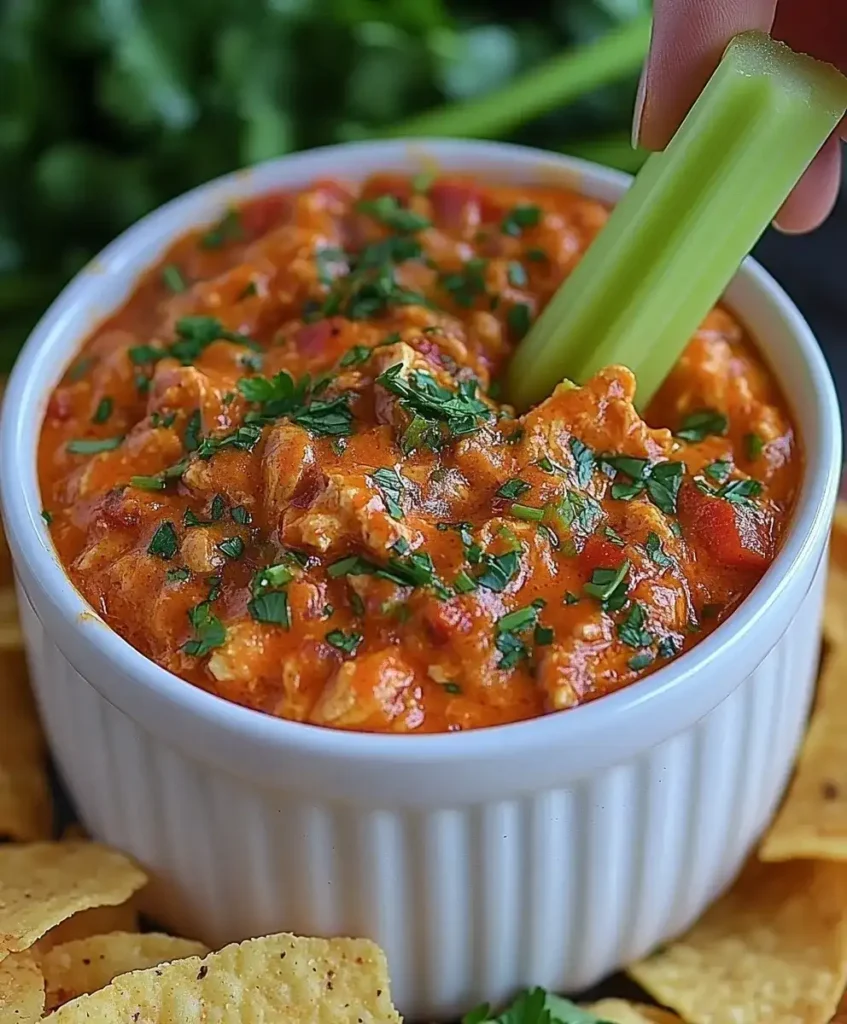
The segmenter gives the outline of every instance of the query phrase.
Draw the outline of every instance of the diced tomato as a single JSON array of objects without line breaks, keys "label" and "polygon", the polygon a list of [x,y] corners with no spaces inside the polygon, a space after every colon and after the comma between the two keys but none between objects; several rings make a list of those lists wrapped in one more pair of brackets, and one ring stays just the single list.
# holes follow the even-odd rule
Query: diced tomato
[{"label": "diced tomato", "polygon": [[52,394],[48,402],[46,414],[48,418],[60,421],[66,421],[73,413],[73,401],[68,391],[64,389],[59,389]]},{"label": "diced tomato", "polygon": [[302,326],[293,338],[299,353],[307,357],[316,357],[325,352],[333,331],[333,324],[331,320],[326,319]]},{"label": "diced tomato", "polygon": [[290,206],[290,199],[285,193],[277,193],[260,198],[242,208],[240,216],[242,226],[247,238],[256,238],[266,233],[281,220]]},{"label": "diced tomato", "polygon": [[579,566],[586,578],[590,577],[594,570],[600,568],[613,568],[620,565],[624,557],[620,547],[608,539],[595,535],[590,535],[579,555]]},{"label": "diced tomato", "polygon": [[432,205],[433,219],[438,226],[447,230],[464,227],[470,224],[478,224],[480,219],[480,189],[469,184],[444,182],[433,185],[428,194]]},{"label": "diced tomato", "polygon": [[704,494],[696,486],[684,485],[679,498],[680,518],[695,542],[703,546],[710,555],[724,565],[738,568],[763,570],[770,563],[771,537],[771,518],[761,510]]}]

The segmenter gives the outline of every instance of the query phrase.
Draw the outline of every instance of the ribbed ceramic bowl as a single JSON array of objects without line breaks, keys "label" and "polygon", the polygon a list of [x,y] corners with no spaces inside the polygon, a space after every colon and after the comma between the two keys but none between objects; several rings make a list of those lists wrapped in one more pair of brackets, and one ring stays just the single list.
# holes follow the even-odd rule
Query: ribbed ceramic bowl
[{"label": "ribbed ceramic bowl", "polygon": [[760,584],[732,617],[692,651],[642,682],[581,708],[527,722],[459,735],[371,735],[325,730],[263,716],[193,687],[151,663],[107,627],[67,581],[40,516],[35,447],[48,396],[89,329],[129,294],[137,277],[178,234],[217,216],[226,202],[328,176],[356,179],[388,169],[413,172],[432,165],[471,172],[485,179],[566,183],[603,200],[617,199],[629,180],[609,170],[531,150],[479,142],[399,142],[353,145],[304,153],[211,183],[169,204],[126,232],[68,286],[37,326],[13,372],[3,412],[0,454],[3,512],[16,567],[33,680],[56,759],[84,820],[94,835],[135,855],[155,877],[148,908],[165,926],[217,943],[274,930],[370,936],[387,950],[397,1005],[410,1018],[450,1018],[482,999],[497,1002],[525,984],[577,991],[683,929],[733,877],[780,799],[803,731],[817,666],[824,559],[840,464],[839,422],[831,379],[810,329],[778,286],[752,261],[740,271],[726,299],[754,334],[790,400],[807,455],[802,492],[782,550]]}]

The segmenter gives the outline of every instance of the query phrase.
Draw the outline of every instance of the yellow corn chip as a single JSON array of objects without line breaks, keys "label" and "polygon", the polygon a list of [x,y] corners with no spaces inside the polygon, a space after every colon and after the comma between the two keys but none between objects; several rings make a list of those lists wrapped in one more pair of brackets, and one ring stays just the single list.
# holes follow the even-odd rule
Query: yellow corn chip
[{"label": "yellow corn chip", "polygon": [[823,1024],[830,1020],[847,981],[847,863],[794,861],[778,864],[764,864],[754,861],[747,866],[729,893],[716,902],[686,935],[628,969],[630,975],[660,1003],[677,1011],[690,1024]]},{"label": "yellow corn chip", "polygon": [[202,943],[157,933],[138,934],[116,932],[72,941],[55,947],[44,956],[41,962],[46,988],[46,1004],[48,1012],[76,997],[96,991],[107,985],[118,975],[154,967],[169,961],[208,955],[208,949]]},{"label": "yellow corn chip", "polygon": [[300,938],[285,934],[250,940],[229,946],[202,959],[192,958],[144,971],[123,975],[99,991],[64,1004],[51,1018],[51,1024],[121,1024],[134,1020],[148,1024],[252,1024],[258,1022],[293,1024],[400,1024],[399,1016],[391,1004],[385,958],[380,948],[365,940]]},{"label": "yellow corn chip", "polygon": [[51,800],[46,768],[45,743],[27,680],[25,661],[22,652],[0,652],[0,838],[27,841],[49,837],[52,823]]},{"label": "yellow corn chip", "polygon": [[0,846],[0,961],[7,953],[25,950],[50,929],[76,912],[94,907],[122,904],[145,883],[146,878],[142,871],[124,855],[94,843],[71,841]]},{"label": "yellow corn chip", "polygon": [[41,1020],[44,1007],[44,980],[38,964],[28,951],[8,957],[0,963],[0,1024],[29,1024]]},{"label": "yellow corn chip", "polygon": [[817,702],[793,778],[784,801],[762,844],[759,855],[763,861],[780,861],[804,858],[847,860],[847,751],[844,746],[847,735],[847,648],[836,648],[826,658],[820,681]]},{"label": "yellow corn chip", "polygon": [[116,906],[96,907],[78,912],[51,929],[30,948],[42,956],[53,947],[78,940],[115,932],[135,932],[139,930],[138,916],[135,898]]},{"label": "yellow corn chip", "polygon": [[0,586],[0,650],[20,650],[23,646],[23,638],[18,619],[16,594],[13,585]]},{"label": "yellow corn chip", "polygon": [[829,570],[824,615],[824,633],[832,645],[847,646],[847,502],[840,502],[837,508],[831,537],[830,550]]},{"label": "yellow corn chip", "polygon": [[673,1014],[659,1008],[616,999],[605,999],[586,1007],[603,1022],[607,1021],[611,1024],[682,1024],[680,1018]]}]

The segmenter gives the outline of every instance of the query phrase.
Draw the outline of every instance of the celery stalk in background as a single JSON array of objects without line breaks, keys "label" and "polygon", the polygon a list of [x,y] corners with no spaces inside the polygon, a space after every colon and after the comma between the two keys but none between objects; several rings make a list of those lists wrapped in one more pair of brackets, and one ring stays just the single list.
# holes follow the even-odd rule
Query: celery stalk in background
[{"label": "celery stalk in background", "polygon": [[634,371],[638,380],[638,406],[643,407],[655,393],[694,332],[847,109],[847,80],[830,66],[798,53],[760,33],[750,32],[734,38],[715,73],[665,151],[652,155],[578,266],[555,295],[515,353],[507,374],[507,397],[521,410],[546,397],[564,377],[581,383],[603,366],[622,363]]}]

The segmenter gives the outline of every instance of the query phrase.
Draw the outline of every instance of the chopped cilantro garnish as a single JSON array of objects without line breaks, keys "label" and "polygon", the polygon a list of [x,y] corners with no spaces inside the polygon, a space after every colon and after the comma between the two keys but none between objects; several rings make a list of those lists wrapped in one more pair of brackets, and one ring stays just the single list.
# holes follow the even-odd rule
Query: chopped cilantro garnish
[{"label": "chopped cilantro garnish", "polygon": [[627,664],[629,668],[635,671],[639,671],[649,666],[653,662],[654,657],[651,651],[642,651],[630,658]]},{"label": "chopped cilantro garnish", "polygon": [[167,482],[163,476],[159,475],[153,476],[136,475],[130,477],[130,485],[136,489],[152,491],[164,490],[167,486]]},{"label": "chopped cilantro garnish", "polygon": [[174,523],[168,520],[161,523],[157,528],[152,537],[147,549],[149,554],[168,560],[172,558],[179,548],[179,542]]},{"label": "chopped cilantro garnish", "polygon": [[285,416],[316,436],[343,436],[349,434],[352,428],[352,415],[349,409],[347,397],[343,395],[331,400],[315,399],[320,383],[312,384],[307,376],[296,382],[284,369],[271,378],[257,376],[242,378],[238,381],[238,389],[247,400],[261,406],[261,412],[248,414],[248,422],[240,430],[249,427],[260,431],[259,424],[264,424]]},{"label": "chopped cilantro garnish", "polygon": [[71,366],[67,372],[68,380],[73,383],[80,381],[94,364],[94,359],[91,357],[83,357]]},{"label": "chopped cilantro garnish", "polygon": [[250,280],[238,296],[238,301],[242,301],[248,298],[256,296],[258,293],[258,287],[256,281]]},{"label": "chopped cilantro garnish", "polygon": [[685,469],[684,463],[667,461],[658,463],[652,465],[650,474],[646,483],[648,495],[654,504],[662,511],[669,515],[676,514],[678,496]]},{"label": "chopped cilantro garnish", "polygon": [[492,413],[488,406],[477,398],[477,385],[475,381],[460,381],[455,391],[441,386],[431,374],[421,370],[413,370],[407,376],[403,376],[403,366],[399,363],[389,368],[376,378],[376,382],[400,399],[401,407],[415,417],[409,431],[416,421],[422,421],[420,432],[422,436],[431,424],[443,425],[449,435],[455,437],[471,434],[479,429],[481,421],[491,419]]},{"label": "chopped cilantro garnish", "polygon": [[669,658],[673,657],[681,651],[682,643],[672,636],[665,636],[658,641],[657,648],[658,657]]},{"label": "chopped cilantro garnish", "polygon": [[531,489],[531,485],[520,478],[510,478],[497,490],[496,495],[509,500],[515,500]]},{"label": "chopped cilantro garnish", "polygon": [[673,564],[673,560],[663,549],[660,538],[655,532],[650,532],[647,537],[645,544],[645,549],[649,557],[655,564],[661,567],[666,567]]},{"label": "chopped cilantro garnish", "polygon": [[50,525],[53,521],[53,516],[51,512],[46,509],[42,509],[41,513],[41,517],[45,524]]},{"label": "chopped cilantro garnish", "polygon": [[574,605],[579,603],[580,599],[577,595],[567,590],[564,595],[563,601],[565,605]]},{"label": "chopped cilantro garnish", "polygon": [[498,667],[502,669],[512,668],[521,660],[527,657],[529,653],[525,643],[517,634],[526,629],[536,627],[538,622],[539,608],[533,604],[526,607],[518,609],[501,617],[496,624],[496,634],[495,645],[501,654]]},{"label": "chopped cilantro garnish", "polygon": [[390,550],[396,554],[401,556],[406,554],[410,551],[410,546],[407,540],[403,537],[399,537],[390,547]]},{"label": "chopped cilantro garnish", "polygon": [[748,461],[756,461],[762,454],[764,447],[764,441],[757,433],[749,433],[744,436],[745,451]]},{"label": "chopped cilantro garnish", "polygon": [[603,528],[603,535],[611,542],[617,546],[621,547],[625,546],[625,539],[612,527],[608,525]]},{"label": "chopped cilantro garnish", "polygon": [[556,634],[552,628],[543,626],[539,624],[534,628],[534,641],[537,646],[547,646],[553,643]]},{"label": "chopped cilantro garnish", "polygon": [[634,602],[627,616],[617,627],[617,633],[622,642],[631,647],[649,647],[654,639],[645,627],[647,619],[646,609],[642,604]]},{"label": "chopped cilantro garnish", "polygon": [[219,222],[201,236],[199,245],[205,249],[218,249],[228,243],[243,240],[244,234],[239,212],[231,209],[226,212]]},{"label": "chopped cilantro garnish", "polygon": [[464,266],[462,270],[445,274],[441,278],[441,284],[444,289],[449,292],[456,304],[464,308],[471,308],[474,304],[475,299],[479,296],[486,294],[486,287],[485,274],[487,266],[487,261],[480,258],[471,258]]},{"label": "chopped cilantro garnish", "polygon": [[596,464],[595,456],[591,449],[576,437],[570,437],[569,446],[575,462],[576,479],[579,486],[584,489],[589,486]]},{"label": "chopped cilantro garnish", "polygon": [[201,603],[189,610],[188,616],[195,633],[195,637],[184,644],[182,649],[187,655],[199,657],[206,655],[212,650],[223,645],[226,640],[226,630],[222,623],[213,613],[208,601]]},{"label": "chopped cilantro garnish", "polygon": [[345,351],[338,364],[342,367],[351,367],[363,363],[369,359],[372,350],[368,346],[360,345],[356,345]]},{"label": "chopped cilantro garnish", "polygon": [[228,558],[235,560],[239,559],[242,555],[244,551],[244,543],[241,537],[234,537],[226,538],[218,544],[218,549]]},{"label": "chopped cilantro garnish", "polygon": [[249,613],[255,622],[282,626],[286,629],[290,629],[290,617],[287,592],[283,591],[272,591],[258,594],[249,601],[247,607]]},{"label": "chopped cilantro garnish", "polygon": [[356,651],[363,640],[363,635],[356,633],[345,634],[342,630],[336,629],[327,633],[325,638],[328,643],[337,649],[348,655],[355,655]]},{"label": "chopped cilantro garnish", "polygon": [[75,454],[91,455],[113,450],[119,447],[123,440],[122,436],[118,437],[95,439],[80,439],[69,441],[66,447],[68,452]]},{"label": "chopped cilantro garnish", "polygon": [[245,423],[230,434],[218,437],[208,436],[203,438],[197,450],[198,457],[206,461],[225,448],[231,447],[250,452],[255,446],[261,437],[262,429],[259,425],[251,423]]},{"label": "chopped cilantro garnish", "polygon": [[370,475],[370,479],[379,491],[389,515],[396,520],[402,520],[404,516],[401,500],[404,492],[404,481],[399,472],[394,468],[379,468]]},{"label": "chopped cilantro garnish", "polygon": [[254,596],[267,590],[283,587],[294,578],[294,573],[282,563],[268,566],[256,573],[251,585]]},{"label": "chopped cilantro garnish", "polygon": [[401,206],[396,197],[391,195],[384,195],[371,200],[361,200],[355,205],[358,211],[367,215],[388,227],[405,234],[411,234],[431,226],[431,222],[426,218]]},{"label": "chopped cilantro garnish", "polygon": [[676,433],[678,438],[691,442],[699,442],[711,435],[722,436],[726,434],[728,426],[728,419],[724,414],[712,409],[707,409],[692,413],[685,417],[680,428]]},{"label": "chopped cilantro garnish", "polygon": [[249,511],[243,506],[236,506],[231,509],[231,517],[237,524],[245,525],[252,523],[252,517]]},{"label": "chopped cilantro garnish", "polygon": [[719,484],[723,484],[728,479],[732,469],[732,462],[728,459],[716,460],[706,466],[704,470],[704,474]]},{"label": "chopped cilantro garnish", "polygon": [[541,220],[542,211],[538,206],[527,204],[520,204],[511,209],[501,223],[501,233],[515,237],[520,236],[523,228],[536,226]]},{"label": "chopped cilantro garnish", "polygon": [[179,268],[174,264],[168,264],[163,267],[161,274],[163,282],[168,289],[175,294],[183,292],[187,289],[187,285]]},{"label": "chopped cilantro garnish", "polygon": [[108,396],[104,396],[99,402],[92,418],[92,422],[96,424],[101,424],[107,422],[111,415],[113,410],[113,399]]},{"label": "chopped cilantro garnish", "polygon": [[525,258],[531,262],[546,262],[550,259],[548,255],[542,248],[531,248],[525,252]]},{"label": "chopped cilantro garnish", "polygon": [[461,685],[453,681],[449,681],[441,684],[444,691],[449,694],[453,695],[457,695],[462,693]]},{"label": "chopped cilantro garnish", "polygon": [[737,479],[725,483],[717,492],[717,496],[729,502],[736,504],[749,504],[751,498],[758,496],[762,491],[762,485],[760,481],[753,479]]},{"label": "chopped cilantro garnish", "polygon": [[520,554],[516,551],[510,551],[500,555],[482,554],[479,562],[483,567],[483,571],[477,578],[477,584],[491,591],[502,592],[517,573],[520,566]]},{"label": "chopped cilantro garnish", "polygon": [[507,276],[509,284],[513,287],[518,288],[522,288],[526,286],[528,282],[528,277],[525,269],[521,263],[517,261],[509,261],[507,269]]},{"label": "chopped cilantro garnish", "polygon": [[455,579],[453,585],[455,591],[460,594],[468,593],[477,589],[477,584],[475,580],[463,570],[458,573]]},{"label": "chopped cilantro garnish", "polygon": [[169,582],[179,582],[184,581],[190,578],[190,571],[185,567],[178,567],[166,570],[166,577]]},{"label": "chopped cilantro garnish", "polygon": [[518,503],[513,503],[510,507],[510,514],[517,518],[526,521],[533,521],[540,522],[545,517],[545,509],[539,508]]},{"label": "chopped cilantro garnish", "polygon": [[532,314],[531,307],[526,303],[519,302],[512,305],[507,312],[507,324],[513,340],[517,341],[521,340],[528,331],[532,322]]},{"label": "chopped cilantro garnish", "polygon": [[176,418],[176,412],[171,412],[164,415],[155,410],[151,415],[151,425],[155,428],[167,428],[173,425]]},{"label": "chopped cilantro garnish", "polygon": [[401,586],[431,586],[439,597],[449,597],[449,591],[436,574],[431,557],[425,553],[413,553],[403,558],[391,557],[385,567],[358,555],[348,556],[329,565],[327,571],[330,577],[337,578],[345,576],[372,575],[395,583]]},{"label": "chopped cilantro garnish", "polygon": [[620,609],[626,601],[628,588],[626,582],[626,578],[631,564],[625,559],[617,569],[609,568],[598,568],[593,571],[590,582],[584,584],[583,589],[585,593],[597,599],[606,611],[614,611]]},{"label": "chopped cilantro garnish", "polygon": [[194,451],[199,447],[200,441],[201,415],[200,408],[193,411],[187,423],[184,435],[184,446],[188,452]]}]

